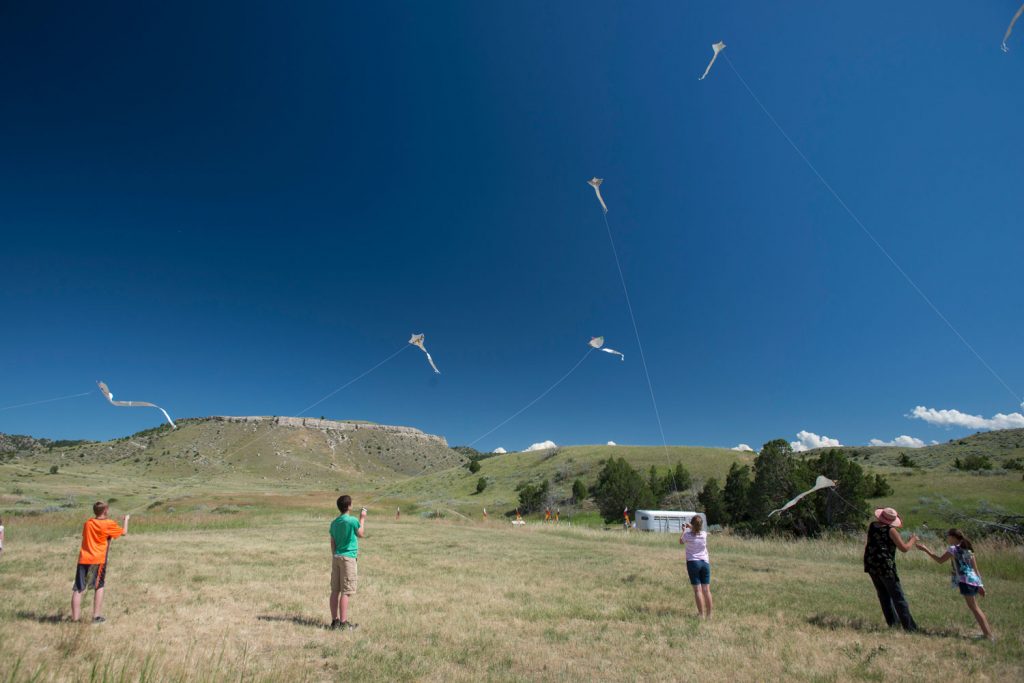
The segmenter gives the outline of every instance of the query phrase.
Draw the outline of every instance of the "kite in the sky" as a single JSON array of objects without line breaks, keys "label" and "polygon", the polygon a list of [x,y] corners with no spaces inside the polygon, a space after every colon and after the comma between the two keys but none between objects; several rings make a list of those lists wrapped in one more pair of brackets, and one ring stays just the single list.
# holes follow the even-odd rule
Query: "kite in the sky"
[{"label": "kite in the sky", "polygon": [[595,349],[611,354],[620,356],[620,360],[624,361],[624,354],[614,349],[604,347],[604,339],[603,335],[598,337],[593,337],[588,344]]},{"label": "kite in the sky", "polygon": [[1004,52],[1008,52],[1009,50],[1007,43],[1013,30],[1015,24],[1024,12],[1024,5],[1023,3],[1014,15],[1005,33],[1002,43],[1001,48]]},{"label": "kite in the sky", "polygon": [[97,383],[101,391],[110,403],[115,406],[124,407],[151,407],[156,408],[161,411],[172,428],[176,428],[175,424],[166,411],[161,407],[149,402],[131,401],[115,401],[107,385],[103,381],[98,381]]},{"label": "kite in the sky", "polygon": [[434,363],[430,354],[426,349],[424,343],[425,334],[413,334],[408,343],[416,346],[423,351],[431,367],[436,374],[441,374]]},{"label": "kite in the sky", "polygon": [[714,54],[705,71],[699,80],[704,80],[710,71],[720,51],[726,47],[725,43],[720,41],[712,45],[712,47]]},{"label": "kite in the sky", "polygon": [[606,205],[601,194],[600,186],[603,182],[603,179],[595,177],[590,180],[586,182],[594,188],[597,197],[605,214],[608,212],[607,206]]},{"label": "kite in the sky", "polygon": [[779,509],[771,511],[769,518],[776,514],[786,510],[790,508],[803,498],[813,492],[826,488],[834,488],[838,483],[823,476],[818,476],[815,483],[814,487],[806,491],[801,493],[787,503]]}]

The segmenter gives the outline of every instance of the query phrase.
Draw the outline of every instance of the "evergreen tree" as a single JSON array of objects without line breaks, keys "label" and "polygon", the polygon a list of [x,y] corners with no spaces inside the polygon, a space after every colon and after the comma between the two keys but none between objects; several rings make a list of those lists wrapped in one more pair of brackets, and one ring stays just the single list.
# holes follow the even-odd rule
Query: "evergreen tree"
[{"label": "evergreen tree", "polygon": [[698,499],[702,507],[709,524],[718,524],[722,523],[724,512],[722,493],[716,478],[712,477],[707,480],[702,490],[698,495]]},{"label": "evergreen tree", "polygon": [[749,498],[748,515],[754,522],[759,524],[766,520],[771,511],[780,507],[794,495],[795,489],[791,481],[794,467],[792,449],[789,443],[781,438],[764,444],[754,464],[754,475]]},{"label": "evergreen tree", "polygon": [[481,467],[480,463],[476,460],[471,460],[468,465],[468,469],[470,473],[474,474],[480,471]]},{"label": "evergreen tree", "polygon": [[749,466],[733,463],[728,472],[723,493],[723,523],[730,524],[739,524],[750,520],[749,509],[750,505],[749,498],[752,484],[751,479],[751,471]]},{"label": "evergreen tree", "polygon": [[487,487],[487,479],[481,476],[478,480],[476,487],[476,493],[482,493]]},{"label": "evergreen tree", "polygon": [[587,487],[581,479],[577,478],[573,483],[572,488],[572,495],[574,503],[578,504],[587,498],[588,492]]},{"label": "evergreen tree", "polygon": [[660,502],[670,489],[671,481],[671,475],[667,476],[663,478],[659,476],[656,467],[652,465],[649,471],[648,485],[656,501]]},{"label": "evergreen tree", "polygon": [[612,523],[622,519],[623,509],[627,507],[631,510],[653,507],[656,501],[649,485],[636,470],[621,457],[617,459],[609,459],[599,473],[594,497],[605,523]]},{"label": "evergreen tree", "polygon": [[671,479],[669,483],[669,490],[676,492],[684,492],[690,489],[692,485],[692,479],[689,471],[685,468],[681,462],[677,462],[677,464],[671,475]]}]

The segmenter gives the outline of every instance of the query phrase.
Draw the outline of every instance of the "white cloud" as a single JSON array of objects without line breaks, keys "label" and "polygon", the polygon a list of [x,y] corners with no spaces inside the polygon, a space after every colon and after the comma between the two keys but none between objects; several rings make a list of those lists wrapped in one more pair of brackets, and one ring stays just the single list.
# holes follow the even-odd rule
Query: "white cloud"
[{"label": "white cloud", "polygon": [[820,436],[814,433],[803,430],[797,433],[797,441],[789,442],[792,448],[796,453],[818,448],[831,447],[839,447],[842,445],[838,439],[834,439],[823,435]]},{"label": "white cloud", "polygon": [[1008,414],[998,413],[991,418],[964,413],[954,409],[935,409],[917,405],[908,417],[915,419],[920,419],[932,425],[947,427],[958,427],[983,431],[1020,428],[1024,428],[1024,414],[1015,412]]},{"label": "white cloud", "polygon": [[893,440],[888,442],[877,439],[871,439],[868,445],[879,447],[894,447],[917,448],[922,448],[926,445],[924,441],[920,439],[906,435],[900,435]]},{"label": "white cloud", "polygon": [[536,443],[530,445],[524,452],[528,452],[545,450],[557,448],[557,444],[549,440]]},{"label": "white cloud", "polygon": [[609,446],[615,446],[617,445],[616,442],[612,441],[608,441],[607,444]]},{"label": "white cloud", "polygon": [[749,445],[744,443],[741,443],[733,447],[729,450],[735,451],[744,452],[756,452]]},{"label": "white cloud", "polygon": [[502,447],[498,447],[492,451],[492,453],[497,454],[506,454],[507,450],[506,449]]}]

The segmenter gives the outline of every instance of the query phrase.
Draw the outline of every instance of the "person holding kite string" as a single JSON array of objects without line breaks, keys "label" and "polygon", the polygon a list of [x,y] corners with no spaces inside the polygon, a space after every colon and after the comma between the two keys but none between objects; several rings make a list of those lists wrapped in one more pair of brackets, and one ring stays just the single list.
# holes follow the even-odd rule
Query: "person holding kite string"
[{"label": "person holding kite string", "polygon": [[685,547],[686,567],[689,580],[693,589],[695,602],[699,618],[710,620],[712,615],[712,597],[710,589],[710,581],[711,571],[706,543],[707,532],[702,529],[704,520],[700,515],[696,515],[685,525],[685,529],[678,542]]},{"label": "person holding kite string", "polygon": [[902,522],[894,508],[881,508],[874,511],[876,519],[869,524],[864,552],[864,570],[870,577],[874,586],[887,624],[891,627],[898,623],[906,631],[916,631],[918,628],[912,616],[896,570],[895,559],[895,552],[897,548],[904,554],[913,548],[918,540],[916,533],[911,535],[909,541],[905,544],[897,528],[902,527]]},{"label": "person holding kite string", "polygon": [[920,542],[917,547],[936,562],[941,564],[952,559],[952,584],[965,599],[967,606],[974,616],[985,638],[991,640],[995,639],[986,616],[977,603],[977,595],[985,597],[985,589],[977,565],[971,541],[958,529],[952,528],[947,531],[946,541],[950,544],[941,556]]}]

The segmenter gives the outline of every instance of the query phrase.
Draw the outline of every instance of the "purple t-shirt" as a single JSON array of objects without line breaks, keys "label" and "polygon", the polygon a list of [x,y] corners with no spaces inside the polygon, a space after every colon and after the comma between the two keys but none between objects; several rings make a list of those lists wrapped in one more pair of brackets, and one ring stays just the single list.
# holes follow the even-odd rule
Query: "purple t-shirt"
[{"label": "purple t-shirt", "polygon": [[709,562],[709,557],[706,544],[707,533],[704,531],[695,534],[688,530],[684,532],[682,537],[685,544],[685,553],[686,561],[702,561]]}]

